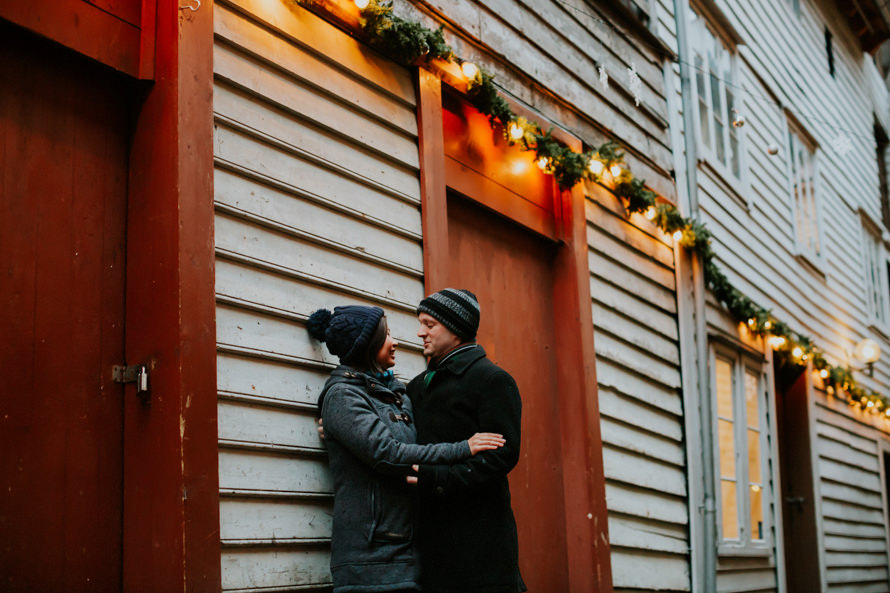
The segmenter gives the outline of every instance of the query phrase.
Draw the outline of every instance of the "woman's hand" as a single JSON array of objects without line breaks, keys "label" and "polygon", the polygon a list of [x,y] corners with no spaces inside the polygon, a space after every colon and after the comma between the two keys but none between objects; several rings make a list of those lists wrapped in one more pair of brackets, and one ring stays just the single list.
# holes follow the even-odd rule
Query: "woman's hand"
[{"label": "woman's hand", "polygon": [[482,451],[497,449],[501,447],[507,442],[501,434],[491,433],[477,433],[468,439],[471,453],[473,456]]}]

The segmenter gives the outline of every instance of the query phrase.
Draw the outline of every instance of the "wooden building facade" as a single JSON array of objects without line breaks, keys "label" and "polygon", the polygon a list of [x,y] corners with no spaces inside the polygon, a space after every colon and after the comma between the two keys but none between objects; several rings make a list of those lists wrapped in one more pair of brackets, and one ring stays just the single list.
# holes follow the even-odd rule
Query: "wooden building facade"
[{"label": "wooden building facade", "polygon": [[[718,264],[738,289],[823,350],[831,365],[853,369],[855,380],[866,389],[888,393],[887,274],[886,159],[887,87],[872,56],[887,34],[887,6],[869,2],[733,2],[688,0],[677,4],[678,56],[673,86],[683,108],[682,143],[675,145],[675,154],[686,153],[679,184],[687,186],[688,212],[711,229]],[[701,508],[701,530],[692,536],[701,591],[886,591],[890,589],[886,457],[890,424],[876,409],[852,405],[805,359],[791,365],[774,353],[770,338],[756,339],[709,292],[701,290],[692,307],[698,325],[690,325],[697,377],[699,407],[698,430],[690,433],[689,464],[701,468],[703,477],[690,494],[690,508]],[[885,351],[872,372],[854,357],[855,346],[865,339],[872,339]]]},{"label": "wooden building facade", "polygon": [[[17,255],[0,284],[11,297],[4,309],[2,375],[12,379],[0,398],[4,491],[0,493],[0,539],[16,543],[0,551],[0,588],[9,590],[328,591],[332,487],[315,425],[315,401],[334,360],[304,329],[313,310],[351,302],[381,306],[400,345],[396,373],[408,380],[424,367],[413,308],[426,293],[448,286],[469,287],[482,303],[481,344],[519,383],[524,403],[522,457],[511,477],[523,575],[531,592],[758,591],[886,591],[889,583],[885,456],[890,454],[885,421],[825,395],[818,377],[777,372],[769,345],[745,335],[704,288],[697,261],[642,215],[628,216],[623,201],[591,181],[564,191],[467,101],[466,79],[458,70],[401,64],[375,50],[361,32],[354,3],[272,0],[0,2],[2,85],[0,89],[0,247]],[[863,32],[834,3],[774,2],[757,9],[706,0],[396,2],[396,14],[443,32],[456,54],[489,70],[511,107],[577,151],[614,139],[626,151],[628,164],[661,198],[711,227],[720,264],[744,291],[819,343],[838,362],[862,337],[890,335],[890,303],[877,144],[861,142],[889,119],[887,91],[861,47],[883,33]],[[111,380],[114,364],[147,369],[149,391]],[[801,23],[791,40],[761,18],[767,6]],[[814,80],[818,51],[831,41],[834,77]],[[797,569],[812,565],[816,557],[820,572],[800,590],[784,584]],[[883,359],[864,383],[890,389],[890,365]],[[839,135],[843,129],[854,148],[841,159],[827,150]],[[830,111],[845,97],[853,97],[841,125]],[[797,202],[816,214],[810,221],[795,214]],[[713,59],[716,76],[698,76]]]}]

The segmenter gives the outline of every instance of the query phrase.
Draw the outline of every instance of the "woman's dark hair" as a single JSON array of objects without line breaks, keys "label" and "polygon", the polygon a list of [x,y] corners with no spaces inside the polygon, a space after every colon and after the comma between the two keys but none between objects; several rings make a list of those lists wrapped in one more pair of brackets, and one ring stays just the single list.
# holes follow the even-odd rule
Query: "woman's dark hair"
[{"label": "woman's dark hair", "polygon": [[374,373],[381,373],[387,370],[380,366],[376,359],[377,354],[385,342],[387,333],[388,326],[385,314],[380,320],[374,332],[369,341],[367,348],[354,354],[349,360],[343,362],[361,371],[368,371]]}]

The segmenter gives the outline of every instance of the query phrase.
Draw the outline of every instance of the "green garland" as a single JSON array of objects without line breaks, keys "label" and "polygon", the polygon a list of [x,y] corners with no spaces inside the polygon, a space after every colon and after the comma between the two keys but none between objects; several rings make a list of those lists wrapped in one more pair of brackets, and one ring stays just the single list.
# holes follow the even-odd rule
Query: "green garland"
[{"label": "green garland", "polygon": [[[538,124],[516,115],[494,85],[493,75],[479,68],[468,84],[467,94],[472,105],[487,117],[492,127],[501,129],[509,143],[519,145],[524,151],[533,151],[542,170],[553,175],[560,188],[566,191],[584,179],[598,183],[624,201],[627,213],[644,213],[663,231],[673,235],[683,247],[692,251],[701,259],[706,284],[737,322],[744,323],[753,335],[766,339],[776,352],[779,363],[805,368],[809,359],[822,377],[828,393],[846,398],[851,405],[882,413],[890,419],[890,400],[877,392],[864,389],[857,384],[849,368],[831,365],[809,337],[794,332],[783,322],[776,320],[768,309],[759,306],[733,286],[716,264],[711,232],[699,221],[683,217],[672,204],[657,202],[657,194],[646,188],[644,180],[633,176],[618,145],[610,141],[592,150],[578,153],[553,138],[550,131],[544,132]],[[372,1],[361,12],[361,25],[372,46],[396,61],[406,65],[436,59],[462,64],[445,41],[442,27],[432,30],[394,15],[391,2]]]}]

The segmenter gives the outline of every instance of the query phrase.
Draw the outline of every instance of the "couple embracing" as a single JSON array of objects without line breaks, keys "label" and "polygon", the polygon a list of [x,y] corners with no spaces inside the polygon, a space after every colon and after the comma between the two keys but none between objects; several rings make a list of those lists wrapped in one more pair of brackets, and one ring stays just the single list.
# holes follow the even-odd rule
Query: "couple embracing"
[{"label": "couple embracing", "polygon": [[484,350],[475,341],[480,315],[477,297],[467,290],[444,289],[422,300],[416,311],[428,368],[406,386],[392,375],[397,343],[390,334],[383,310],[377,307],[349,306],[313,312],[306,326],[341,362],[327,381],[318,400],[334,483],[334,504],[331,565],[335,593],[362,592],[422,591],[429,593],[516,593],[526,590],[518,569],[517,531],[511,507],[507,474],[519,460],[521,401],[513,378],[486,358]]}]

